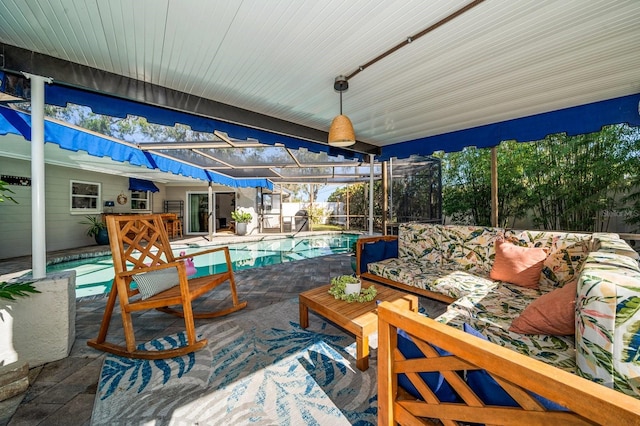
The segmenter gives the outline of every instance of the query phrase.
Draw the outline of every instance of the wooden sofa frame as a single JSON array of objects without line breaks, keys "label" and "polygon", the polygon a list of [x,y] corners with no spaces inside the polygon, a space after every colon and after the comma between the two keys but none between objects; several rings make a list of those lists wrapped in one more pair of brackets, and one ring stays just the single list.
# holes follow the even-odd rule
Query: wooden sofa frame
[{"label": "wooden sofa frame", "polygon": [[[378,425],[404,424],[411,425],[433,424],[431,419],[438,419],[445,425],[456,425],[469,422],[500,425],[546,425],[551,424],[574,425],[598,424],[609,425],[617,424],[622,425],[640,424],[640,400],[531,358],[420,315],[383,302],[378,309],[379,326],[378,367]],[[485,369],[521,407],[504,407],[484,405],[462,378],[462,371]],[[441,403],[417,373],[438,371],[462,399],[462,403]],[[403,328],[424,354],[424,358],[405,360],[397,348],[397,328]],[[398,387],[397,376],[404,372],[421,394],[422,399],[416,399]],[[548,411],[528,392],[533,392],[566,408],[570,411]],[[439,356],[432,344],[453,354],[446,357]]]}]

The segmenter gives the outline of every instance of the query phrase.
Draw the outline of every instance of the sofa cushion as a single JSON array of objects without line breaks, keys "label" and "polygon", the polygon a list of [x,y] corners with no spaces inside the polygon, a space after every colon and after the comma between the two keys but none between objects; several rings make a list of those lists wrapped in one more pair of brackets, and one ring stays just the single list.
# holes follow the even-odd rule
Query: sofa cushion
[{"label": "sofa cushion", "polygon": [[575,331],[575,307],[577,287],[577,281],[574,280],[563,287],[543,295],[539,298],[533,301],[512,323],[508,331],[524,334],[572,335],[574,335]]},{"label": "sofa cushion", "polygon": [[[419,373],[420,378],[426,383],[429,388],[438,398],[442,402],[454,402],[459,400],[456,394],[450,386],[439,372],[433,372],[429,373]],[[425,358],[425,354],[421,351],[411,338],[404,330],[398,328],[397,337],[397,346],[400,353],[407,359]],[[417,398],[421,399],[421,395],[405,374],[398,374],[398,384],[413,396]],[[450,355],[438,347],[431,346],[441,356],[445,356]]]},{"label": "sofa cushion", "polygon": [[398,240],[399,244],[398,251],[398,256],[402,259],[428,263],[434,266],[440,266],[442,262],[443,250],[441,243],[441,233],[442,225],[429,225],[414,223],[404,223],[399,226],[399,233]]},{"label": "sofa cushion", "polygon": [[443,274],[439,268],[426,266],[425,264],[414,260],[409,260],[401,258],[392,258],[369,264],[369,272],[375,275],[408,285],[421,289],[433,291],[433,283]]},{"label": "sofa cushion", "polygon": [[576,372],[575,353],[575,336],[526,335],[508,331],[512,321],[522,313],[525,308],[544,293],[542,290],[530,289],[506,283],[498,283],[494,288],[483,291],[477,291],[453,302],[448,308],[447,312],[436,319],[439,321],[458,328],[462,328],[462,322],[466,322],[476,329],[480,331],[492,342],[548,364],[572,373]]},{"label": "sofa cushion", "polygon": [[503,237],[505,231],[500,228],[495,228],[475,226],[464,226],[448,225],[441,228],[441,239],[440,243],[443,254],[443,259],[442,264],[444,268],[463,270],[476,274],[485,275],[491,270],[495,253],[495,241]]},{"label": "sofa cushion", "polygon": [[454,270],[449,271],[442,269],[438,278],[434,280],[430,286],[431,290],[455,299],[459,299],[465,296],[473,293],[486,292],[493,288],[498,284],[487,276],[482,276],[464,271]]},{"label": "sofa cushion", "polygon": [[[486,370],[473,370],[467,372],[467,383],[471,388],[485,404],[489,405],[518,407],[519,405],[497,382]],[[555,410],[566,411],[566,408],[535,393],[530,394],[546,408],[550,410]],[[465,332],[484,340],[488,340],[484,335],[465,323],[463,329]]]},{"label": "sofa cushion", "polygon": [[640,296],[638,290],[640,286],[640,271],[626,267],[624,263],[616,267],[616,258],[623,263],[626,256],[612,254],[608,262],[602,263],[594,260],[594,256],[589,256],[585,264],[578,283],[576,339],[580,344],[576,346],[576,359],[579,375],[624,393],[638,398],[640,394],[640,323]]},{"label": "sofa cushion", "polygon": [[505,240],[520,246],[545,248],[549,250],[545,260],[540,278],[540,287],[547,291],[563,286],[578,276],[582,265],[591,248],[591,236],[587,234],[542,231],[508,231],[505,236]]},{"label": "sofa cushion", "polygon": [[383,239],[375,242],[370,243],[366,243],[362,245],[360,261],[360,273],[364,272],[368,270],[368,264],[379,261],[385,259],[385,251],[386,243]]},{"label": "sofa cushion", "polygon": [[384,252],[384,259],[393,258],[399,257],[398,256],[398,246],[399,248],[398,239],[394,240],[386,241]]},{"label": "sofa cushion", "polygon": [[586,259],[583,268],[588,264],[590,269],[611,270],[621,268],[637,271],[640,271],[640,266],[638,261],[626,255],[609,252],[591,252]]},{"label": "sofa cushion", "polygon": [[495,259],[490,273],[490,277],[495,280],[508,282],[529,288],[537,288],[544,262],[547,256],[547,252],[544,248],[526,247],[517,246],[508,242],[497,240],[495,243]]},{"label": "sofa cushion", "polygon": [[503,282],[495,282],[495,286],[476,290],[461,298],[453,302],[450,306],[459,310],[466,311],[473,320],[470,324],[481,331],[486,327],[490,325],[507,331],[513,322],[525,309],[529,305],[543,294],[541,290],[527,288]]},{"label": "sofa cushion", "polygon": [[633,259],[638,260],[640,257],[639,253],[634,250],[624,240],[620,239],[619,234],[607,233],[593,233],[593,251],[606,252],[625,255]]}]

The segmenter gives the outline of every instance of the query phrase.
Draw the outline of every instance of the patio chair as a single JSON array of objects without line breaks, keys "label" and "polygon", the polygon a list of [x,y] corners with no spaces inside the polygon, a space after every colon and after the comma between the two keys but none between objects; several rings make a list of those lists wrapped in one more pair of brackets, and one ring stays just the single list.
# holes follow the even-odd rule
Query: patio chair
[{"label": "patio chair", "polygon": [[[239,302],[228,247],[220,247],[180,257],[173,257],[162,215],[157,214],[145,215],[107,216],[107,224],[115,272],[114,280],[106,305],[98,337],[87,342],[89,346],[121,356],[133,358],[156,359],[180,356],[203,348],[207,343],[206,339],[196,340],[194,318],[215,318],[246,308],[247,302]],[[136,347],[136,342],[131,312],[155,309],[184,318],[186,338],[186,345],[175,348],[159,350],[145,350],[142,345]],[[188,279],[184,259],[222,251],[226,261],[226,270],[215,274]],[[210,312],[194,313],[192,309],[192,301],[227,281],[230,285],[233,306],[221,310]],[[120,304],[126,346],[105,341],[116,301]],[[150,319],[137,318],[138,324]]]}]

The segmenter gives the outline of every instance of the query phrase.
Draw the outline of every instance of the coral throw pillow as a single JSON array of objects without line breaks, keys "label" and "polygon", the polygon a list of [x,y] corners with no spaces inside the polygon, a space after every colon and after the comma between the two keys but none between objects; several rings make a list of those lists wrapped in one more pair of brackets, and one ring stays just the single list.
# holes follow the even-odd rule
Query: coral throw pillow
[{"label": "coral throw pillow", "polygon": [[577,288],[577,281],[573,280],[562,287],[544,295],[534,301],[522,312],[520,316],[513,321],[509,330],[521,334],[539,334],[563,336],[575,334],[575,308]]},{"label": "coral throw pillow", "polygon": [[495,250],[496,252],[493,266],[490,275],[491,279],[515,284],[523,287],[532,288],[537,288],[544,262],[547,256],[547,250],[540,248],[521,247],[504,241],[497,240]]}]

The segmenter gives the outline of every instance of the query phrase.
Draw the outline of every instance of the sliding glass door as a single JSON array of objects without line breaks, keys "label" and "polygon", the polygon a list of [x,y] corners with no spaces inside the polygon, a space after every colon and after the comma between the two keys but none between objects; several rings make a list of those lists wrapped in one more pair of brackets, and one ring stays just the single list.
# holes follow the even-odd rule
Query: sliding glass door
[{"label": "sliding glass door", "polygon": [[208,201],[208,195],[205,191],[201,193],[188,193],[187,211],[188,209],[187,216],[186,232],[190,234],[206,234],[209,232],[208,225],[208,214],[209,210]]}]

